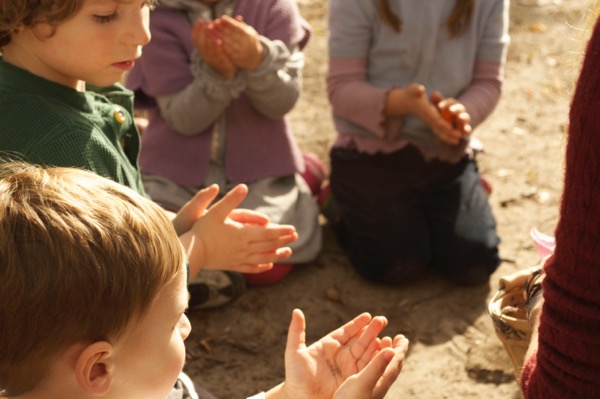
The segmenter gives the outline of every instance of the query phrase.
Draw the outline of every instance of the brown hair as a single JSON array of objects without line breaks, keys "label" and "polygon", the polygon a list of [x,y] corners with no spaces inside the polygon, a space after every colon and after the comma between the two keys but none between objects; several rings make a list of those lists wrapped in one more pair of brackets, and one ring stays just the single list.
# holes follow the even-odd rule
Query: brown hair
[{"label": "brown hair", "polygon": [[10,34],[20,27],[26,27],[30,28],[40,23],[47,23],[52,25],[56,25],[67,20],[81,9],[84,0],[2,0],[0,3],[0,49],[10,42]]},{"label": "brown hair", "polygon": [[[474,8],[474,4],[475,0],[456,0],[455,5],[446,23],[452,37],[457,37],[464,33],[467,29],[471,21]],[[400,32],[402,27],[402,20],[392,11],[390,4],[390,0],[379,0],[380,15],[384,23],[388,25],[397,32]]]},{"label": "brown hair", "polygon": [[130,323],[143,316],[162,287],[183,271],[183,251],[172,225],[161,208],[128,188],[89,172],[70,168],[43,168],[22,163],[0,163],[0,315],[0,396],[20,395],[33,389],[46,375],[57,355],[76,343],[90,343],[102,340],[112,341],[120,336]]}]

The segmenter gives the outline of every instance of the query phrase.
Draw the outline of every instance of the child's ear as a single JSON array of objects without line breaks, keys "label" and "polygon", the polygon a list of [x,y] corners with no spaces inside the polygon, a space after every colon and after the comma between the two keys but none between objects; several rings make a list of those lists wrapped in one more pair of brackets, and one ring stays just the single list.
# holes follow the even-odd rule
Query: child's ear
[{"label": "child's ear", "polygon": [[77,381],[81,389],[89,394],[102,395],[106,394],[109,390],[111,386],[113,375],[112,358],[113,348],[110,343],[103,341],[99,341],[86,346],[77,358],[75,371]]}]

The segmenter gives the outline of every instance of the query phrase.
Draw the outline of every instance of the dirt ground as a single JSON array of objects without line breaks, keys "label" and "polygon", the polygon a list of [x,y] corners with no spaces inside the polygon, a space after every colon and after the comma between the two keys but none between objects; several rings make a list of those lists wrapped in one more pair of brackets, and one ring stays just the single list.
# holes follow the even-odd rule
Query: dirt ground
[{"label": "dirt ground", "polygon": [[[279,383],[284,378],[283,355],[288,324],[293,307],[302,308],[307,318],[307,341],[312,342],[363,311],[384,315],[390,320],[385,335],[405,334],[412,343],[403,371],[386,398],[521,398],[509,359],[495,334],[487,310],[487,302],[496,290],[500,276],[537,264],[538,259],[529,232],[534,227],[549,234],[553,233],[562,189],[563,155],[569,103],[584,38],[580,28],[587,14],[588,0],[564,0],[541,6],[527,6],[513,0],[511,6],[510,44],[502,99],[493,114],[474,133],[485,144],[485,151],[479,158],[480,170],[494,186],[490,199],[502,241],[500,249],[503,262],[486,287],[456,288],[430,275],[409,286],[393,287],[376,285],[363,281],[351,268],[345,255],[338,246],[328,225],[324,223],[324,240],[322,253],[314,263],[296,269],[288,278],[275,286],[250,290],[240,299],[225,308],[190,314],[194,330],[187,343],[188,353],[187,372],[218,398],[243,398]],[[327,65],[327,2],[323,0],[299,0],[300,10],[313,27],[313,36],[307,48],[303,96],[290,116],[302,150],[312,151],[328,161],[328,148],[335,136],[324,84]],[[340,293],[339,300],[333,300],[325,294],[332,287]]]}]

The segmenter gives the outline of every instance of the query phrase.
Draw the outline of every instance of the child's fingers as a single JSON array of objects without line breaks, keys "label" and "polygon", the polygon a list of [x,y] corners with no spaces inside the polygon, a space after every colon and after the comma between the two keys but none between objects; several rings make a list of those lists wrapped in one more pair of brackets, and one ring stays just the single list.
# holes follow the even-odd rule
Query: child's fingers
[{"label": "child's fingers", "polygon": [[361,396],[376,399],[382,399],[385,395],[395,380],[391,374],[387,378],[383,379],[386,371],[395,358],[395,352],[387,348],[386,350],[379,352],[366,367],[350,379],[356,384],[355,392],[362,392]]},{"label": "child's fingers", "polygon": [[408,95],[414,99],[418,99],[424,95],[426,91],[425,86],[421,85],[423,84],[414,83],[406,87],[407,93]]},{"label": "child's fingers", "polygon": [[456,120],[456,128],[461,131],[464,135],[468,135],[472,132],[472,127],[470,125],[471,118],[469,114],[466,112],[462,112],[457,115]]},{"label": "child's fingers", "polygon": [[451,123],[442,116],[441,118],[439,115],[437,117],[430,126],[436,137],[440,140],[446,143],[453,145],[458,145],[463,135],[461,131],[457,130]]},{"label": "child's fingers", "polygon": [[[406,338],[403,337],[399,342],[398,346],[393,349],[393,356],[386,366],[383,372],[377,382],[373,391],[373,398],[383,398],[393,383],[397,378],[402,369],[406,353],[409,343]],[[385,349],[386,352],[389,352],[389,349]],[[376,357],[380,355],[379,353]]]},{"label": "child's fingers", "polygon": [[288,332],[286,347],[286,354],[291,354],[306,348],[306,323],[305,318],[303,312],[299,309],[294,309],[289,327]]},{"label": "child's fingers", "polygon": [[370,322],[366,329],[364,329],[354,344],[350,347],[350,351],[352,355],[355,359],[360,359],[365,353],[368,349],[372,343],[377,337],[382,330],[386,327],[388,323],[386,318],[382,316],[376,316]]},{"label": "child's fingers", "polygon": [[248,234],[248,241],[254,243],[269,242],[288,237],[297,237],[297,233],[295,227],[291,225],[281,225],[272,223],[265,226],[258,226],[248,225],[245,227]]},{"label": "child's fingers", "polygon": [[268,225],[269,221],[269,217],[263,214],[263,213],[247,209],[234,209],[229,215],[230,219],[236,222],[244,224],[251,224],[255,225],[264,226]]},{"label": "child's fingers", "polygon": [[372,319],[372,316],[368,313],[365,312],[357,316],[352,320],[329,334],[330,337],[345,345],[363,331],[364,331],[364,328],[368,326]]},{"label": "child's fingers", "polygon": [[[284,260],[288,258],[292,255],[292,250],[288,247],[282,247],[270,252],[264,253],[255,253],[247,257],[247,258],[244,264],[250,265],[254,265],[259,267],[259,269],[251,270],[246,271],[249,273],[257,273],[261,271],[265,265],[267,265],[275,263],[279,263]],[[265,269],[265,271],[271,269],[269,267]]]},{"label": "child's fingers", "polygon": [[208,206],[216,197],[219,191],[218,185],[214,184],[197,192],[192,199],[189,200],[177,213],[177,214],[173,220],[173,224],[178,235],[180,235],[191,229],[194,222],[204,214]]},{"label": "child's fingers", "polygon": [[386,336],[381,339],[381,349],[383,349],[389,347],[393,347],[393,341],[391,337],[387,336]]},{"label": "child's fingers", "polygon": [[272,240],[258,241],[253,242],[249,245],[248,249],[248,253],[255,254],[262,254],[271,253],[297,240],[298,237],[296,233],[291,235],[280,236]]},{"label": "child's fingers", "polygon": [[381,339],[375,337],[366,348],[363,353],[361,357],[356,361],[356,363],[358,370],[362,370],[382,349],[386,349],[382,346]]},{"label": "child's fingers", "polygon": [[253,39],[259,35],[254,28],[242,22],[229,18],[223,20],[221,24],[221,35],[226,43],[243,42],[247,42],[251,39]]},{"label": "child's fingers", "polygon": [[202,20],[198,20],[194,23],[192,31],[192,37],[195,39],[201,35],[205,34],[206,23]]},{"label": "child's fingers", "polygon": [[275,263],[279,263],[290,257],[292,254],[291,248],[287,247],[281,247],[271,251],[263,253],[250,253],[242,254],[236,261],[227,263],[226,270],[231,270],[243,273],[255,274],[267,271],[271,269]]},{"label": "child's fingers", "polygon": [[235,267],[235,271],[242,273],[251,274],[255,274],[265,272],[273,268],[273,263],[267,263],[257,264],[248,263],[244,264],[240,264]]},{"label": "child's fingers", "polygon": [[225,29],[229,28],[238,30],[239,29],[243,30],[246,25],[241,17],[241,16],[235,18],[229,17],[231,16],[224,15],[219,19],[221,27]]},{"label": "child's fingers", "polygon": [[247,186],[243,184],[239,184],[228,192],[225,196],[212,206],[208,211],[216,217],[220,221],[224,221],[231,212],[240,205],[242,201],[246,198],[248,191]]},{"label": "child's fingers", "polygon": [[430,96],[430,100],[434,105],[438,105],[443,99],[444,101],[444,96],[438,91],[434,91]]}]

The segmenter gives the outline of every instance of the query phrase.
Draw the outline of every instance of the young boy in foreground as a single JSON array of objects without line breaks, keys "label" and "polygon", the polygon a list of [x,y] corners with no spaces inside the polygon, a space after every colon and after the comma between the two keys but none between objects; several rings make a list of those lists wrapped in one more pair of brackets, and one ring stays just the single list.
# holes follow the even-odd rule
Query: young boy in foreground
[{"label": "young boy in foreground", "polygon": [[[184,311],[188,300],[183,251],[172,224],[160,207],[126,187],[86,171],[67,168],[43,168],[22,163],[2,163],[0,167],[0,293],[0,396],[23,399],[118,398],[165,399],[182,373],[185,357],[184,341],[192,330]],[[286,381],[257,398],[328,398],[351,399],[382,398],[400,372],[408,342],[403,336],[376,338],[387,323],[385,318],[363,314],[310,346],[305,346],[305,321],[301,311],[294,310],[286,350]]]}]

